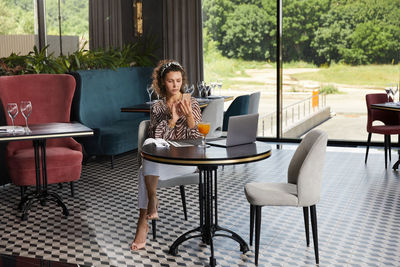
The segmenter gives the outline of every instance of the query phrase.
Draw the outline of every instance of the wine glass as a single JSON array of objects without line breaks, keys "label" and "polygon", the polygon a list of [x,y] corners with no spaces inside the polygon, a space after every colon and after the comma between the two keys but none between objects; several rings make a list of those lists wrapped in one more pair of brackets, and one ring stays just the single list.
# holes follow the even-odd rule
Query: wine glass
[{"label": "wine glass", "polygon": [[221,79],[218,79],[216,83],[216,87],[217,86],[219,91],[219,95],[221,95],[222,81]]},{"label": "wine glass", "polygon": [[205,140],[206,142],[206,136],[209,132],[210,128],[210,123],[206,122],[199,122],[198,125],[198,129],[199,131],[202,135],[202,141],[201,145],[198,146],[205,148],[210,146],[207,146]]},{"label": "wine glass", "polygon": [[152,95],[154,91],[154,89],[152,85],[150,84],[148,84],[146,89],[148,93],[149,97],[149,102],[153,101],[152,100]]},{"label": "wine glass", "polygon": [[199,94],[199,98],[202,98],[203,96],[203,92],[205,85],[204,81],[199,81],[198,83],[197,81],[197,86]]},{"label": "wine glass", "polygon": [[192,84],[191,86],[187,85],[185,87],[185,93],[188,93],[192,95],[194,91],[194,85]]},{"label": "wine glass", "polygon": [[398,88],[394,83],[393,86],[390,87],[390,93],[392,96],[394,102],[395,102],[397,91],[398,93]]},{"label": "wine glass", "polygon": [[25,131],[28,132],[30,132],[30,129],[28,127],[28,119],[32,111],[32,106],[31,101],[21,101],[20,108],[22,114],[25,119],[26,125]]},{"label": "wine glass", "polygon": [[12,131],[14,134],[15,130],[14,120],[18,113],[18,107],[16,103],[8,103],[7,106],[7,110],[10,117],[12,121],[13,130]]}]

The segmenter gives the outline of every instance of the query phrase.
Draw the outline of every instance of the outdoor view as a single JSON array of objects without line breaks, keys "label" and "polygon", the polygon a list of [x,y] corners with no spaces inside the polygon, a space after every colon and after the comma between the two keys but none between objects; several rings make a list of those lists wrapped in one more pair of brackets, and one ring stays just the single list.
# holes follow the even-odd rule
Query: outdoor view
[{"label": "outdoor view", "polygon": [[[60,52],[60,46],[59,37],[60,33],[59,22],[59,6],[60,8],[62,41],[63,53],[73,52],[84,46],[88,47],[89,20],[88,7],[88,0],[45,0],[46,16],[47,43],[49,46],[49,52],[59,56]],[[7,57],[13,52],[15,53],[26,54],[33,50],[33,46],[37,44],[37,36],[38,32],[36,22],[37,19],[36,12],[35,0],[0,0],[0,57]]]},{"label": "outdoor view", "polygon": [[[365,95],[369,93],[384,92],[387,87],[398,88],[400,76],[400,1],[386,0],[360,0],[356,1],[336,0],[283,0],[283,7],[283,133],[287,137],[299,137],[290,130],[300,122],[318,119],[324,121],[316,127],[327,130],[330,139],[367,141]],[[203,0],[204,69],[206,82],[223,81],[222,95],[238,95],[261,91],[261,100],[259,110],[261,120],[258,132],[265,136],[276,136],[276,0]],[[378,135],[372,135],[374,140],[384,140]],[[318,100],[312,97],[317,91],[319,95]],[[400,100],[397,93],[396,100]]]}]

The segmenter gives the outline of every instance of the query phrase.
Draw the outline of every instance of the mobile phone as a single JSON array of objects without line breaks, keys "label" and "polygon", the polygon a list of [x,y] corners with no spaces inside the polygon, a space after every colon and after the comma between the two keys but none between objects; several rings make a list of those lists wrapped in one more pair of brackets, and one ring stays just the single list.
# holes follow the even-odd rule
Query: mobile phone
[{"label": "mobile phone", "polygon": [[182,99],[182,101],[186,100],[186,101],[190,102],[191,96],[191,94],[189,93],[184,93]]}]

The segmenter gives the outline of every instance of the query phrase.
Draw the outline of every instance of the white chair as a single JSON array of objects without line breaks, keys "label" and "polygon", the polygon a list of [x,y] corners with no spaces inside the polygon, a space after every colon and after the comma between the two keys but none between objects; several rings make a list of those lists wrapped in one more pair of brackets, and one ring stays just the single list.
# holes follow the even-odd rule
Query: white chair
[{"label": "white chair", "polygon": [[[199,173],[194,173],[192,174],[179,176],[166,180],[159,180],[157,188],[162,188],[178,186],[180,187],[180,191],[183,208],[184,216],[185,220],[187,220],[187,214],[185,194],[185,190],[184,185],[195,184],[199,183]],[[138,157],[137,155],[139,165],[142,165],[141,150],[144,142],[148,135],[148,129],[150,124],[150,120],[145,120],[140,123],[138,131]],[[152,220],[152,225],[153,239],[156,239],[156,220]]]},{"label": "white chair", "polygon": [[208,134],[207,133],[207,138],[216,138],[221,136],[222,134],[223,119],[224,113],[224,100],[225,99],[221,98],[220,99],[216,99],[211,101],[210,102],[204,109],[202,112],[202,121],[206,122],[210,122],[210,130]]},{"label": "white chair", "polygon": [[247,199],[250,204],[250,245],[252,245],[254,224],[254,212],[255,214],[256,227],[255,234],[255,264],[258,264],[259,247],[261,227],[261,210],[263,206],[288,206],[303,207],[303,211],[307,246],[309,246],[309,217],[308,212],[310,207],[312,231],[314,243],[314,250],[316,263],[319,264],[318,242],[316,205],[319,201],[322,181],[322,174],[325,156],[327,141],[327,134],[320,130],[312,130],[304,137],[291,160],[288,170],[287,183],[249,183],[245,185],[245,192]]},{"label": "white chair", "polygon": [[254,114],[258,113],[259,107],[260,98],[261,92],[257,92],[250,94],[250,96],[248,110],[248,114]]}]

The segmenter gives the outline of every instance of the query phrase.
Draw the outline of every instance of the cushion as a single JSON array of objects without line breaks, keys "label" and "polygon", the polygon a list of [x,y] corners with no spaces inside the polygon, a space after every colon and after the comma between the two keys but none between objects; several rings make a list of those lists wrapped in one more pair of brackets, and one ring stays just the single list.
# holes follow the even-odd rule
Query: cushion
[{"label": "cushion", "polygon": [[249,183],[245,185],[245,193],[248,200],[250,204],[260,206],[298,206],[297,190],[297,186],[295,184],[285,183]]}]

